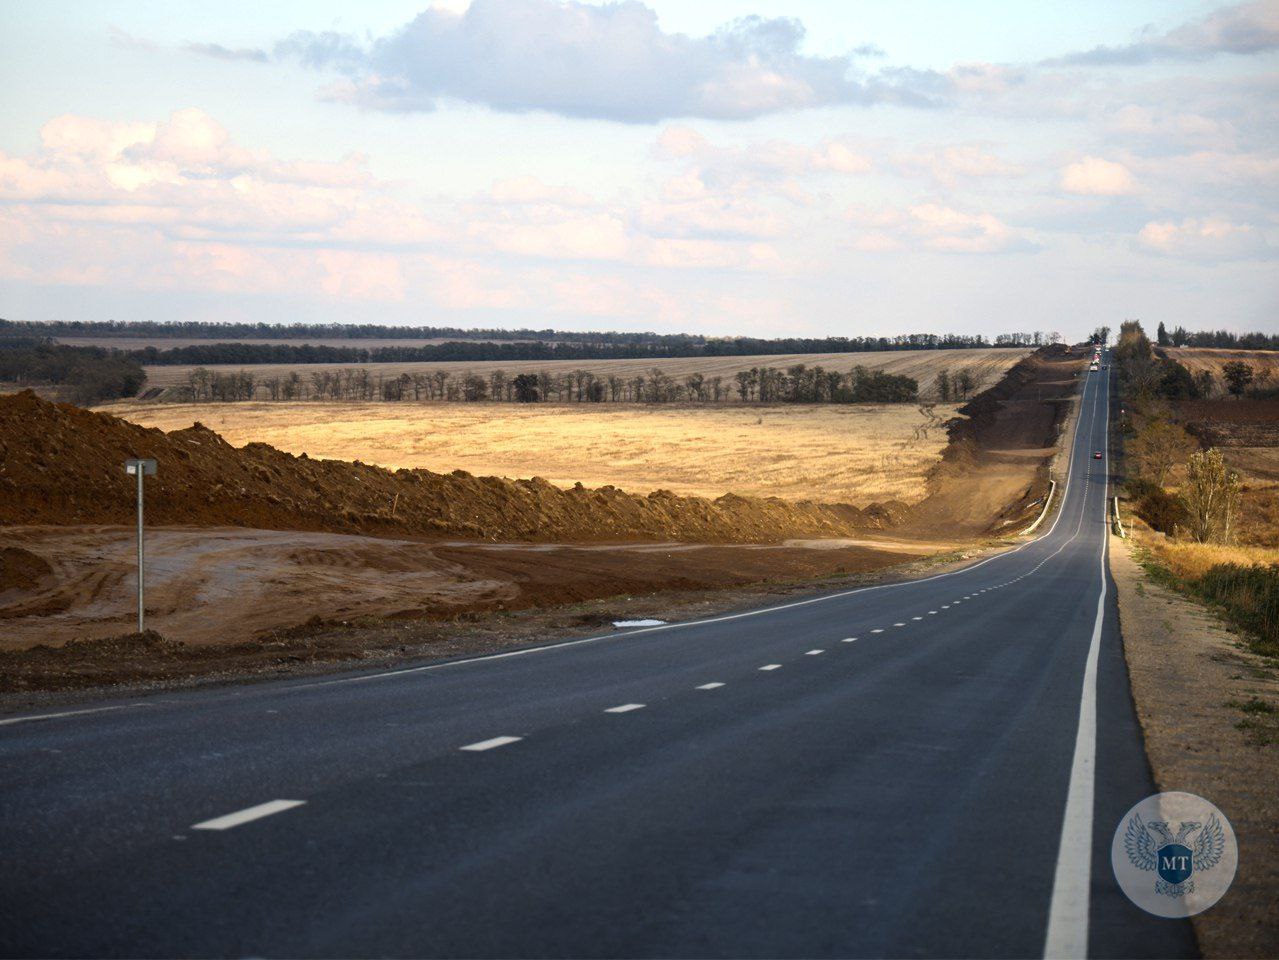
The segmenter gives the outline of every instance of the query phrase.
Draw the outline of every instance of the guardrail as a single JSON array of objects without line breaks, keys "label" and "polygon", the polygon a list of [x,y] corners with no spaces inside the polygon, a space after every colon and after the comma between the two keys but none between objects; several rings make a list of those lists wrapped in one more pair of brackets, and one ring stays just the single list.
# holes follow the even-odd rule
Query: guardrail
[{"label": "guardrail", "polygon": [[1121,538],[1126,538],[1126,533],[1123,526],[1120,513],[1119,496],[1114,496],[1113,501],[1114,529],[1117,535]]},{"label": "guardrail", "polygon": [[1028,535],[1034,532],[1044,520],[1048,513],[1057,484],[1055,480],[1050,480],[1050,485],[1048,494],[1042,511],[1038,518],[1027,528],[1022,533],[1022,535]]}]

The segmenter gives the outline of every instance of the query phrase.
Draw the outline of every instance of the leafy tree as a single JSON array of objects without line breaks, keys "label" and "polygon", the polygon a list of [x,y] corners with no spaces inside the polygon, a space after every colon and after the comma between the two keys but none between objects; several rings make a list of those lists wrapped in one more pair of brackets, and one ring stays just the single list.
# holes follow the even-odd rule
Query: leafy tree
[{"label": "leafy tree", "polygon": [[1222,376],[1226,380],[1229,391],[1237,397],[1241,397],[1254,378],[1254,371],[1250,364],[1236,360],[1225,364],[1222,368]]},{"label": "leafy tree", "polygon": [[516,376],[512,382],[516,402],[526,403],[537,402],[541,399],[539,380],[537,375],[524,373]]},{"label": "leafy tree", "polygon": [[1209,370],[1205,369],[1199,372],[1195,377],[1196,386],[1200,396],[1206,399],[1210,399],[1216,391],[1215,379]]},{"label": "leafy tree", "polygon": [[1159,346],[1164,347],[1171,345],[1171,341],[1164,324],[1161,320],[1157,327],[1157,342]]}]

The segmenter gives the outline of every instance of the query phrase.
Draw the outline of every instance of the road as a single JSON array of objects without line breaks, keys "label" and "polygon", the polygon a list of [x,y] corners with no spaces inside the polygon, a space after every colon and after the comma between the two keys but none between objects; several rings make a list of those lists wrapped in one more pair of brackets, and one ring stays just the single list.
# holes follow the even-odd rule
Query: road
[{"label": "road", "polygon": [[1104,558],[1107,469],[1108,388],[1101,373],[1087,380],[1062,506],[1038,540],[951,574],[478,659],[87,704],[74,711],[0,717],[0,951],[7,955],[521,956],[1185,956],[1197,951],[1188,923],[1151,918],[1128,903],[1112,878],[1110,836],[1127,807],[1154,791],[1133,710]]}]

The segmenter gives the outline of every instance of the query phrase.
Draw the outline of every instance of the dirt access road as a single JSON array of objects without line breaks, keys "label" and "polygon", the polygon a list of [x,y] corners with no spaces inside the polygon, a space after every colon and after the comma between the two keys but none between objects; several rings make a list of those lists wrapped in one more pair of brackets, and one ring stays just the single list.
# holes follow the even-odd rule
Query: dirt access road
[{"label": "dirt access road", "polygon": [[[329,621],[396,617],[446,620],[465,614],[541,607],[610,595],[644,594],[663,589],[702,589],[870,571],[959,546],[955,542],[871,540],[792,541],[776,545],[706,545],[663,543],[607,545],[498,544],[420,541],[322,533],[213,528],[161,528],[147,531],[148,625],[169,639],[191,645],[217,645],[295,626],[317,616]],[[19,650],[39,644],[58,646],[69,640],[112,636],[127,632],[135,611],[136,560],[133,529],[125,527],[8,527],[3,557],[9,589],[0,589],[0,650]]]}]

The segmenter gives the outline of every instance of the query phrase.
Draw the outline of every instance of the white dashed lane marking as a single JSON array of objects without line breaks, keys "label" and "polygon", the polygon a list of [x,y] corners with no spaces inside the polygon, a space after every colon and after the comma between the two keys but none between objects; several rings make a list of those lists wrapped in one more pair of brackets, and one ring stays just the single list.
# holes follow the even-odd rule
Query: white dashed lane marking
[{"label": "white dashed lane marking", "polygon": [[513,736],[500,736],[475,743],[458,748],[463,751],[476,752],[480,752],[503,746],[520,741],[524,738]]},{"label": "white dashed lane marking", "polygon": [[915,616],[911,618],[914,621],[920,621],[924,618],[921,616]]},{"label": "white dashed lane marking", "polygon": [[778,669],[781,667],[781,664],[770,664],[762,666],[758,670],[765,671],[770,671]]},{"label": "white dashed lane marking", "polygon": [[855,637],[846,637],[848,638],[843,638],[842,642],[846,643],[850,643],[854,642],[859,638]]},{"label": "white dashed lane marking", "polygon": [[194,830],[219,831],[228,829],[303,805],[307,801],[277,799],[195,824],[190,828]]},{"label": "white dashed lane marking", "polygon": [[618,714],[630,712],[644,708],[645,704],[632,703],[625,704],[609,708],[604,711],[605,713]]},{"label": "white dashed lane marking", "polygon": [[904,627],[906,624],[903,622],[897,622],[892,625],[895,627]]},{"label": "white dashed lane marking", "polygon": [[821,654],[825,651],[822,649],[812,649],[808,651],[807,650],[806,655],[812,656]]},{"label": "white dashed lane marking", "polygon": [[874,628],[876,629],[872,629],[871,633],[875,634],[879,634],[884,632],[885,631],[881,628]]},{"label": "white dashed lane marking", "polygon": [[714,690],[726,685],[722,682],[711,682],[695,687],[699,690]]}]

